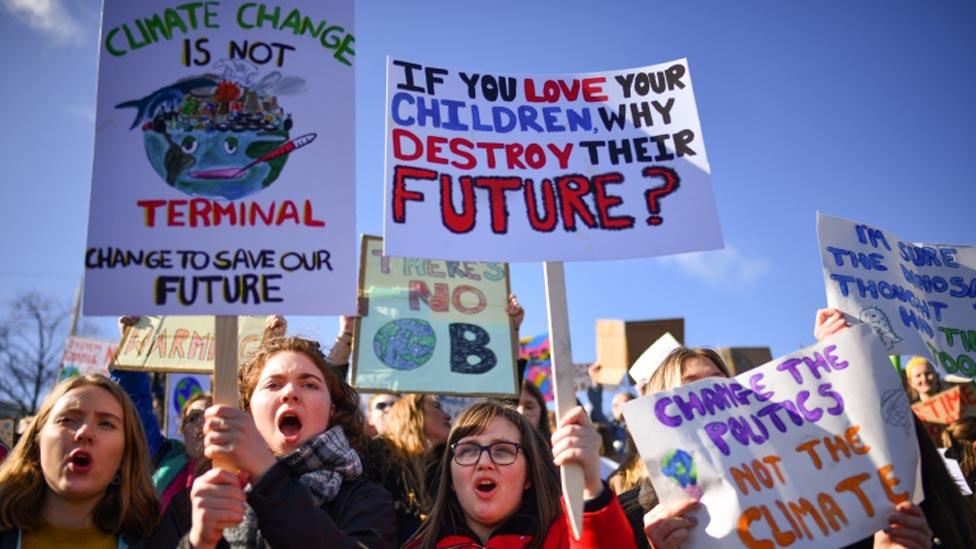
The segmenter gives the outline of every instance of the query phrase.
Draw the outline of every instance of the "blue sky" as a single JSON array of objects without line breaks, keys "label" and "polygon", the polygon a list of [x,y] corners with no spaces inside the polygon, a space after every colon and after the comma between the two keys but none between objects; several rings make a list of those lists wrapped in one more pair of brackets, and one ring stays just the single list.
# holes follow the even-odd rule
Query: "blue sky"
[{"label": "blue sky", "polygon": [[[555,1],[474,3],[453,1],[356,3],[358,231],[380,235],[382,223],[385,55],[456,68],[513,73],[581,72],[635,67],[688,57],[726,246],[726,250],[666,258],[566,264],[574,360],[594,359],[594,321],[598,318],[640,319],[685,317],[687,344],[718,346],[770,346],[775,357],[811,342],[814,311],[826,302],[814,224],[816,211],[873,224],[912,241],[976,244],[976,187],[971,169],[976,147],[976,75],[976,3],[962,1],[782,2],[607,2]],[[89,200],[98,44],[99,3],[91,0],[0,0],[0,95],[5,113],[0,128],[3,196],[0,202],[0,300],[34,288],[69,300],[82,271]],[[541,264],[514,264],[512,286],[527,310],[523,336],[546,331],[545,304]],[[330,316],[290,319],[299,331],[331,341],[336,322]],[[99,321],[108,336],[113,322]]]}]

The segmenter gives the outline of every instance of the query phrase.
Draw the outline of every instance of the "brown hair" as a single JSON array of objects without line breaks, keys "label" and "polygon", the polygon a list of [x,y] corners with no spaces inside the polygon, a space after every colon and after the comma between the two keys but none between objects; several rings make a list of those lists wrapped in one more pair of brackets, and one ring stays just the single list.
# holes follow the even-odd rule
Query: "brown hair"
[{"label": "brown hair", "polygon": [[971,488],[976,486],[976,446],[976,417],[965,417],[959,419],[947,427],[942,433],[943,446],[947,448],[946,456],[958,461],[964,477]]},{"label": "brown hair", "polygon": [[528,380],[523,379],[521,386],[521,391],[527,392],[537,401],[540,408],[540,415],[539,424],[536,426],[539,430],[548,444],[551,438],[551,431],[549,423],[548,409],[546,405],[545,399],[539,388],[535,384]]},{"label": "brown hair", "polygon": [[243,410],[250,412],[250,401],[263,369],[272,356],[280,352],[294,352],[301,353],[308,357],[321,372],[335,409],[329,426],[340,425],[353,449],[360,450],[364,437],[364,419],[360,406],[358,393],[328,365],[318,342],[297,337],[280,337],[270,339],[264,342],[250,359],[238,371],[239,403]]},{"label": "brown hair", "polygon": [[[644,395],[648,395],[663,391],[669,390],[682,385],[681,379],[685,361],[694,358],[699,358],[711,360],[719,370],[726,378],[731,377],[729,370],[724,361],[716,351],[706,348],[690,348],[680,347],[675,349],[662,360],[661,364],[650,377]],[[619,493],[630,489],[637,485],[647,474],[643,461],[637,452],[635,446],[630,446],[621,465],[613,474],[611,478],[611,486]]]},{"label": "brown hair", "polygon": [[919,505],[923,512],[934,535],[940,538],[944,547],[964,547],[971,546],[972,540],[976,539],[976,514],[972,505],[962,494],[947,470],[943,458],[939,453],[921,421],[913,415],[919,449],[920,459],[921,481],[925,498]]},{"label": "brown hair", "polygon": [[440,479],[435,500],[429,519],[423,523],[414,538],[422,549],[434,549],[441,530],[456,531],[466,524],[464,511],[459,502],[452,486],[451,466],[453,459],[452,445],[464,438],[484,432],[495,418],[505,419],[517,428],[520,434],[521,450],[527,462],[527,476],[531,483],[523,494],[522,505],[533,504],[535,508],[528,512],[538,520],[529,547],[536,548],[541,546],[553,521],[558,519],[561,513],[558,475],[548,443],[536,429],[516,410],[493,401],[475,403],[461,414],[449,436],[447,446],[440,463]]},{"label": "brown hair", "polygon": [[0,529],[36,530],[44,525],[43,507],[47,489],[40,463],[39,434],[49,420],[53,408],[60,399],[72,390],[90,386],[101,388],[112,395],[122,408],[124,447],[119,474],[120,482],[109,484],[93,511],[92,520],[95,526],[104,533],[120,536],[148,537],[152,532],[159,518],[159,503],[151,480],[150,459],[140,418],[130,399],[118,385],[106,377],[96,374],[73,377],[55,386],[42,403],[35,418],[0,468]]},{"label": "brown hair", "polygon": [[181,411],[180,424],[181,429],[185,426],[192,404],[198,401],[204,401],[207,407],[213,406],[213,399],[211,394],[206,392],[197,392],[192,395],[184,404]]}]

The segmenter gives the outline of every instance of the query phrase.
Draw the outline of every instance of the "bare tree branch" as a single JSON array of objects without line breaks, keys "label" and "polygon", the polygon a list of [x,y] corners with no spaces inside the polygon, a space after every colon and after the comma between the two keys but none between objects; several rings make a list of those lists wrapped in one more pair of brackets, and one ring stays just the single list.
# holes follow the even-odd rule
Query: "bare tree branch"
[{"label": "bare tree branch", "polygon": [[63,348],[67,334],[67,321],[69,310],[68,305],[34,291],[20,295],[8,303],[0,321],[0,397],[11,401],[28,414],[34,414],[40,401],[56,378],[63,353]]}]

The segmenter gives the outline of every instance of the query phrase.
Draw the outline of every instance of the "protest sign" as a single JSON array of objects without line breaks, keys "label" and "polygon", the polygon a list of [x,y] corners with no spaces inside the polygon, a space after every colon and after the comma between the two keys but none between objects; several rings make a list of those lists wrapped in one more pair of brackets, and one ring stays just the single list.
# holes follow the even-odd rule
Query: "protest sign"
[{"label": "protest sign", "polygon": [[664,360],[672,351],[681,347],[681,345],[670,332],[665,332],[640,355],[628,372],[635,381],[648,381]]},{"label": "protest sign", "polygon": [[[174,316],[168,317],[142,316],[136,324],[127,330],[120,343],[111,367],[126,370],[199,373],[213,373],[216,350],[215,318],[206,316]],[[260,345],[264,329],[264,317],[240,317],[238,324],[237,364],[244,364]]]},{"label": "protest sign", "polygon": [[59,380],[63,380],[77,375],[96,374],[108,375],[108,367],[114,355],[117,345],[113,342],[73,336],[69,336],[65,343],[64,352]]},{"label": "protest sign", "polygon": [[874,327],[890,355],[925,354],[946,373],[970,377],[976,376],[976,246],[913,243],[901,240],[892,233],[863,224],[817,213],[817,226],[828,304]]},{"label": "protest sign", "polygon": [[209,375],[182,373],[171,373],[166,376],[166,412],[165,431],[168,438],[182,439],[181,426],[182,411],[188,400],[198,393],[211,393],[211,380]]},{"label": "protest sign", "polygon": [[[596,319],[596,349],[597,361],[601,366],[597,381],[601,383],[615,385],[621,383],[621,379],[629,372],[633,378],[632,367],[638,363],[649,346],[660,339],[666,333],[670,333],[678,343],[684,341],[684,318],[679,318],[668,319],[625,321],[626,320]],[[643,376],[645,369],[656,369],[658,363],[651,363],[637,371]],[[664,357],[670,349],[664,350],[663,345],[656,350],[665,352],[659,356]],[[634,377],[635,382],[641,378]],[[651,372],[646,372],[648,378]]]},{"label": "protest sign", "polygon": [[284,0],[278,4],[107,0],[103,7],[94,156],[85,279],[85,313],[92,315],[125,314],[334,314],[355,312],[354,58],[353,1]]},{"label": "protest sign", "polygon": [[394,257],[383,256],[383,239],[364,235],[362,242],[360,277],[360,294],[365,300],[364,314],[358,319],[354,341],[352,368],[353,386],[366,391],[509,396],[518,394],[516,374],[515,343],[511,321],[506,311],[509,292],[508,266],[503,263],[482,263]]},{"label": "protest sign", "polygon": [[861,325],[730,379],[710,378],[630,402],[623,407],[626,420],[662,505],[695,497],[704,505],[697,515],[699,525],[681,547],[839,547],[870,536],[887,525],[887,518],[899,501],[921,501],[916,475],[919,458],[916,433],[907,397],[881,343],[869,326]]},{"label": "protest sign", "polygon": [[926,400],[915,403],[912,407],[915,414],[924,422],[937,424],[945,426],[950,425],[959,419],[965,417],[976,417],[976,384],[964,384],[939,393]]},{"label": "protest sign", "polygon": [[625,70],[561,75],[511,75],[450,69],[399,59],[387,58],[387,127],[385,169],[385,252],[391,255],[513,261],[614,259],[651,256],[719,248],[723,245],[687,60]]}]

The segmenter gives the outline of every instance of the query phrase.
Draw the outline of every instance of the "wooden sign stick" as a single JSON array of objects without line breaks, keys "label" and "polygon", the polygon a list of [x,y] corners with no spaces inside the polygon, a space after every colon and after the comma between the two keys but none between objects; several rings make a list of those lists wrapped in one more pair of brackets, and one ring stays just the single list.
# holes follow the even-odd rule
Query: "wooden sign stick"
[{"label": "wooden sign stick", "polygon": [[[215,348],[215,357],[213,391],[212,395],[214,404],[220,404],[238,407],[238,389],[237,385],[238,369],[238,316],[218,315],[215,318],[214,342]],[[213,461],[216,468],[236,473],[238,469],[235,464],[225,459],[218,459]]]},{"label": "wooden sign stick", "polygon": [[[557,421],[561,419],[576,406],[575,389],[575,373],[572,358],[563,262],[544,262],[544,269],[553,382]],[[584,481],[582,466],[576,463],[561,466],[561,485],[574,537],[579,540],[582,534]]]}]

